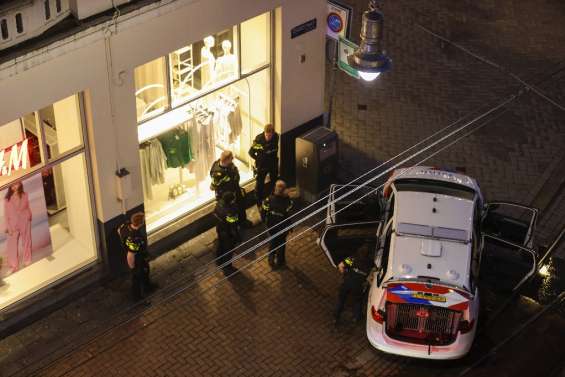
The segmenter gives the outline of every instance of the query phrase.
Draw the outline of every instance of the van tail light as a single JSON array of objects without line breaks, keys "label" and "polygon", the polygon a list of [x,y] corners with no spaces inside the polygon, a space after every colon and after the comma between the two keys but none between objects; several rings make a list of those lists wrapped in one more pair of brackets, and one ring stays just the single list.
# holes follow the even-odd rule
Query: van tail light
[{"label": "van tail light", "polygon": [[466,320],[461,320],[459,323],[459,325],[458,330],[462,333],[460,334],[465,334],[469,332],[473,329],[474,325],[474,320],[470,321],[470,322]]},{"label": "van tail light", "polygon": [[373,320],[380,324],[383,324],[384,320],[384,312],[381,310],[376,310],[374,306],[371,306],[371,312]]}]

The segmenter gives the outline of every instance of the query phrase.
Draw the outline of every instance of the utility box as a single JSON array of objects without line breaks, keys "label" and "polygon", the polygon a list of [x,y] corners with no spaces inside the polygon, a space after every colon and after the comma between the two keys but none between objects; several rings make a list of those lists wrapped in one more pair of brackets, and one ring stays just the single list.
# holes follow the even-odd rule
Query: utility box
[{"label": "utility box", "polygon": [[321,193],[329,188],[330,185],[335,182],[338,163],[338,141],[337,134],[333,131],[324,127],[318,127],[296,139],[296,182],[301,196],[305,201],[312,202],[316,201]]}]

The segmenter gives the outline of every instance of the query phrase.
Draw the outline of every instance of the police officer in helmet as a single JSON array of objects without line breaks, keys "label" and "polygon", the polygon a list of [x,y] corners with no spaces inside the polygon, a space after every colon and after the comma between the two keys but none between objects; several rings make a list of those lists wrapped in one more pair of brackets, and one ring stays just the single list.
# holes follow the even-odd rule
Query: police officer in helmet
[{"label": "police officer in helmet", "polygon": [[[278,177],[278,155],[279,135],[275,132],[273,124],[267,124],[264,128],[264,132],[256,136],[248,154],[255,160],[256,185],[255,190],[259,208],[262,201],[271,191],[275,182]],[[269,188],[265,182],[267,175],[269,176]]]},{"label": "police officer in helmet", "polygon": [[371,261],[369,255],[369,245],[363,245],[353,256],[349,256],[338,265],[339,272],[343,275],[343,280],[339,292],[337,305],[335,313],[335,323],[336,327],[340,323],[341,315],[345,306],[347,298],[351,295],[353,308],[353,316],[355,323],[362,319],[362,311],[363,295],[368,277],[371,267]]},{"label": "police officer in helmet", "polygon": [[217,200],[221,199],[224,193],[229,192],[234,194],[237,207],[240,224],[245,227],[249,227],[253,224],[247,219],[245,208],[244,197],[244,190],[239,186],[240,176],[237,166],[233,162],[234,157],[232,151],[223,151],[219,159],[213,163],[210,171],[211,181],[211,190],[215,191],[215,195]]},{"label": "police officer in helmet", "polygon": [[238,228],[239,218],[239,211],[234,193],[230,191],[225,191],[217,203],[214,211],[214,215],[216,220],[216,229],[218,240],[218,247],[216,251],[216,264],[222,268],[224,275],[229,276],[238,270],[233,267],[231,261],[233,254],[233,250],[240,241],[240,236]]},{"label": "police officer in helmet", "polygon": [[147,251],[147,244],[145,232],[143,230],[145,216],[141,211],[132,215],[129,222],[122,224],[118,230],[123,249],[127,254],[127,264],[130,269],[132,281],[131,284],[131,295],[134,300],[138,300],[142,298],[153,291],[157,286],[150,281],[149,255]]},{"label": "police officer in helmet", "polygon": [[267,225],[269,235],[271,238],[270,242],[268,259],[269,263],[273,269],[277,269],[285,265],[285,250],[286,240],[289,230],[285,230],[281,235],[276,235],[279,231],[283,230],[289,226],[290,222],[286,221],[293,206],[293,202],[289,197],[287,192],[286,183],[282,180],[277,180],[275,184],[274,193],[263,200],[262,209],[262,213]]}]

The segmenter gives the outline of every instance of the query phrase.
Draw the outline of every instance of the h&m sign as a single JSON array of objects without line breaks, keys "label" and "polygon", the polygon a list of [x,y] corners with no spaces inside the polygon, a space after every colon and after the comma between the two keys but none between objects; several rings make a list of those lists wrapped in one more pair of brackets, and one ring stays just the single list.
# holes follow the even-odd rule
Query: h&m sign
[{"label": "h&m sign", "polygon": [[23,140],[23,141],[4,149],[0,149],[0,176],[10,176],[14,170],[15,171],[22,169],[27,169],[30,165],[28,149],[28,139]]}]

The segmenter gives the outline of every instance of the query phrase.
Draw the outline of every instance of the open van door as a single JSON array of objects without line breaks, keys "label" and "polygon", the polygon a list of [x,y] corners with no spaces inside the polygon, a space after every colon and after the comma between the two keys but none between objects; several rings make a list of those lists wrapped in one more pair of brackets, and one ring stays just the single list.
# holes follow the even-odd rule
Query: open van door
[{"label": "open van door", "polygon": [[509,291],[514,290],[521,285],[535,273],[537,261],[537,253],[532,247],[538,213],[537,209],[519,204],[506,202],[487,203],[481,226],[482,238],[484,247],[483,254],[483,263],[481,274],[482,280],[489,282],[498,290]]},{"label": "open van door", "polygon": [[353,255],[362,245],[367,244],[371,253],[371,259],[377,244],[377,231],[380,221],[370,221],[368,222],[361,222],[326,226],[321,235],[318,241],[320,246],[333,267],[337,267],[339,263],[349,256]]},{"label": "open van door", "polygon": [[486,205],[482,222],[482,233],[494,236],[514,243],[526,247],[531,247],[532,245],[538,214],[538,209],[522,205],[517,203],[507,202],[491,202]]},{"label": "open van door", "polygon": [[[326,225],[337,224],[343,224],[356,222],[377,221],[380,217],[380,193],[377,188],[369,186],[349,185],[345,185],[331,184],[329,193],[326,220]],[[357,188],[355,192],[343,199],[338,198]]]}]

